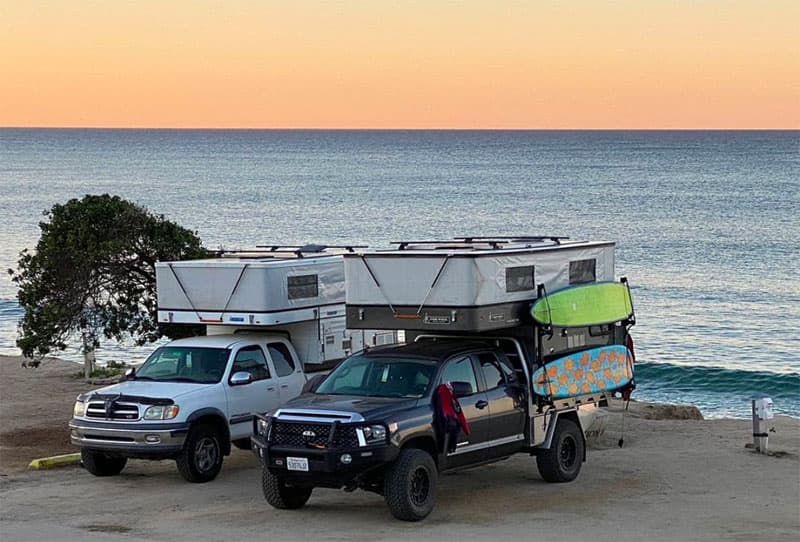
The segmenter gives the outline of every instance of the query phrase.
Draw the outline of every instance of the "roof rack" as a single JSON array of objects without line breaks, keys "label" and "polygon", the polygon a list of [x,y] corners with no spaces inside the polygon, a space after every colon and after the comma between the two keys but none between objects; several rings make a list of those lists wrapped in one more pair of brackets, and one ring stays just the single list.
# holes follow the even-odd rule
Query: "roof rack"
[{"label": "roof rack", "polygon": [[488,245],[493,249],[500,249],[504,245],[515,243],[526,243],[550,241],[560,245],[562,240],[570,239],[565,236],[470,236],[468,237],[455,237],[449,240],[398,241],[394,241],[389,244],[398,244],[398,250],[404,250],[408,249],[410,245],[444,245],[432,248],[447,249],[457,249],[461,248],[466,249],[474,248],[473,244],[484,244]]},{"label": "roof rack", "polygon": [[252,259],[278,257],[290,254],[297,258],[302,258],[306,255],[324,256],[336,254],[325,252],[329,249],[334,249],[345,250],[348,252],[353,252],[357,249],[367,248],[367,245],[329,245],[317,244],[295,245],[266,244],[262,245],[258,245],[253,249],[238,249],[211,251],[218,257],[254,258]]},{"label": "roof rack", "polygon": [[345,250],[352,253],[357,249],[367,248],[367,245],[336,245],[316,244],[312,243],[303,245],[280,245],[276,244],[256,245],[257,249],[267,249],[267,252],[293,252],[298,258],[302,258],[304,253],[313,254],[320,254],[324,253],[329,249],[336,249]]},{"label": "roof rack", "polygon": [[521,236],[479,236],[455,237],[454,239],[466,242],[533,242],[538,242],[551,241],[560,244],[561,241],[571,239],[567,236],[537,236],[523,235]]}]

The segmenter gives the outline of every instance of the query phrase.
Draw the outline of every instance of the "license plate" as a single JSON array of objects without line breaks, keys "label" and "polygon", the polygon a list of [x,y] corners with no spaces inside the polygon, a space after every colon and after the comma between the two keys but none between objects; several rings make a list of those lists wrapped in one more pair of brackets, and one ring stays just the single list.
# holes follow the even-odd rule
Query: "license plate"
[{"label": "license plate", "polygon": [[287,470],[308,472],[309,470],[308,458],[291,457],[287,457]]}]

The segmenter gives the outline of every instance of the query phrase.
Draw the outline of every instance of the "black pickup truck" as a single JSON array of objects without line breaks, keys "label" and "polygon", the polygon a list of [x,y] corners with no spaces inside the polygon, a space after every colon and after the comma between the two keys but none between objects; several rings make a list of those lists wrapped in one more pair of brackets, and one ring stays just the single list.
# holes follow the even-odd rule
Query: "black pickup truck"
[{"label": "black pickup truck", "polygon": [[[438,474],[503,459],[522,451],[536,456],[541,477],[550,482],[567,482],[576,478],[585,459],[585,442],[582,427],[605,402],[605,395],[544,404],[532,397],[529,370],[522,347],[516,339],[471,340],[463,338],[434,339],[376,348],[349,357],[323,379],[310,384],[314,387],[270,415],[254,417],[253,449],[263,463],[263,492],[267,501],[276,508],[295,509],[304,506],[315,487],[362,489],[382,494],[392,514],[398,519],[416,521],[428,516],[434,505]],[[469,435],[460,430],[454,445],[441,430],[434,396],[441,383],[449,383],[468,423]]]}]

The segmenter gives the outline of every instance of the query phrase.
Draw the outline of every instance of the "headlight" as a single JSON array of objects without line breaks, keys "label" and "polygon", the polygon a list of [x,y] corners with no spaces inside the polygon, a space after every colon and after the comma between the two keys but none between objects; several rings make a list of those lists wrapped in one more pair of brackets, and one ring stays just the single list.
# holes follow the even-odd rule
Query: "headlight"
[{"label": "headlight", "polygon": [[73,417],[82,417],[85,415],[86,407],[86,403],[82,401],[76,401],[74,405],[73,412]]},{"label": "headlight", "polygon": [[144,414],[143,419],[148,420],[166,420],[175,418],[179,414],[179,409],[178,405],[170,405],[166,406],[162,405],[155,405],[148,408],[147,409]]},{"label": "headlight", "polygon": [[361,428],[366,442],[368,444],[380,443],[385,442],[387,433],[386,428],[382,425],[374,425],[370,426],[366,426]]},{"label": "headlight", "polygon": [[268,436],[270,422],[265,419],[259,418],[257,419],[256,428],[257,434],[264,437]]}]

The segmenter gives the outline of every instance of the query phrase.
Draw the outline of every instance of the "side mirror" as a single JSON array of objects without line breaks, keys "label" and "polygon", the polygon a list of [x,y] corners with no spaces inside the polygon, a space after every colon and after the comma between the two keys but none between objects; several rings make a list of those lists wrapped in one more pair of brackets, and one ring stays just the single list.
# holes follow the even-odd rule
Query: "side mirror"
[{"label": "side mirror", "polygon": [[459,381],[451,381],[450,384],[453,390],[454,396],[457,398],[468,396],[474,393],[472,386],[469,382]]},{"label": "side mirror", "polygon": [[124,379],[127,380],[133,380],[135,376],[135,369],[134,367],[130,367],[124,371]]},{"label": "side mirror", "polygon": [[310,378],[304,385],[301,393],[314,393],[319,386],[326,377],[328,375],[321,374],[317,374]]},{"label": "side mirror", "polygon": [[249,384],[252,380],[252,374],[246,371],[238,371],[231,376],[230,381],[230,386],[236,386]]}]

